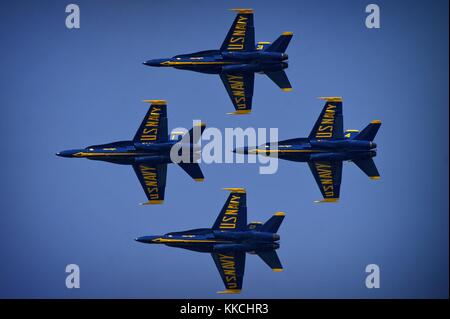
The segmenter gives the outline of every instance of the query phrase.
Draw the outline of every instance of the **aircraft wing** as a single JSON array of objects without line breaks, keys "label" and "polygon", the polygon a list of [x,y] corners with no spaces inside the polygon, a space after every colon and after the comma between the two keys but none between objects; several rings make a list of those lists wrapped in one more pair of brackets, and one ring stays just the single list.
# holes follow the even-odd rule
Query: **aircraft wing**
[{"label": "aircraft wing", "polygon": [[147,203],[143,203],[143,205],[154,204],[162,204],[164,200],[164,196],[166,183],[167,168],[167,164],[151,165],[143,163],[145,164],[137,164],[133,165],[134,170],[139,180],[148,199]]},{"label": "aircraft wing", "polygon": [[254,20],[253,15],[253,9],[232,9],[238,13],[219,51],[251,51],[255,50]]},{"label": "aircraft wing", "polygon": [[241,292],[245,268],[245,261],[246,253],[241,251],[231,251],[226,253],[213,253],[211,254],[225,286],[226,290],[218,292],[226,294],[239,293]]},{"label": "aircraft wing", "polygon": [[247,215],[246,196],[246,192],[244,188],[225,188],[225,190],[229,190],[230,192],[229,196],[223,207],[212,228],[214,230],[220,230],[224,231],[231,230],[247,230]]},{"label": "aircraft wing", "polygon": [[319,187],[324,199],[316,202],[335,202],[339,200],[340,190],[342,171],[342,161],[316,161],[314,162],[308,162],[309,166]]},{"label": "aircraft wing", "polygon": [[165,100],[145,100],[144,102],[150,103],[150,107],[147,113],[135,135],[132,141],[139,143],[147,143],[164,142],[168,141],[167,104]]},{"label": "aircraft wing", "polygon": [[236,111],[228,114],[247,114],[251,112],[252,105],[252,101],[254,86],[254,72],[246,72],[244,73],[224,74],[220,74],[221,79],[233,104]]},{"label": "aircraft wing", "polygon": [[310,139],[340,139],[344,138],[343,125],[342,98],[340,97],[323,97],[319,99],[327,100],[324,107],[323,107],[322,111],[313,128],[309,136]]}]

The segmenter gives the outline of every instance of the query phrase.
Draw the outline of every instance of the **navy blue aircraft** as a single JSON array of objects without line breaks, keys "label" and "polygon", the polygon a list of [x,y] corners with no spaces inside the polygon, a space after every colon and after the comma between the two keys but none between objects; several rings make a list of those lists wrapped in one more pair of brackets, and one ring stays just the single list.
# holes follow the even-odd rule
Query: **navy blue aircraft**
[{"label": "navy blue aircraft", "polygon": [[220,274],[226,289],[218,292],[228,294],[239,293],[242,288],[244,274],[246,253],[256,254],[275,272],[281,272],[283,268],[275,250],[279,248],[280,237],[277,232],[285,216],[284,212],[276,212],[266,223],[252,222],[247,225],[246,191],[242,188],[225,188],[230,194],[212,228],[203,228],[177,232],[173,232],[157,236],[144,236],[135,239],[136,241],[149,244],[164,244],[171,247],[176,247],[199,252],[210,253]]},{"label": "navy blue aircraft", "polygon": [[68,150],[56,153],[57,156],[72,158],[86,158],[92,160],[98,160],[117,164],[132,165],[148,199],[143,205],[152,204],[162,204],[164,200],[167,170],[167,164],[172,163],[171,150],[177,144],[176,152],[180,156],[175,160],[179,166],[196,181],[203,181],[204,177],[197,161],[200,157],[200,148],[197,143],[206,127],[204,123],[197,123],[188,133],[178,132],[172,132],[170,140],[168,134],[167,105],[166,100],[144,100],[150,103],[150,107],[132,141],[120,141],[106,144],[89,146],[85,148]]},{"label": "navy blue aircraft", "polygon": [[381,121],[375,119],[363,131],[353,130],[343,131],[342,97],[321,97],[326,103],[308,138],[296,138],[272,143],[268,143],[255,147],[246,147],[234,149],[234,153],[247,154],[259,154],[267,156],[276,156],[282,159],[299,162],[308,162],[310,168],[323,196],[323,200],[315,202],[335,202],[339,200],[343,161],[352,161],[365,173],[372,179],[379,179],[380,175],[372,158],[376,156],[376,145],[373,141],[381,125]]},{"label": "navy blue aircraft", "polygon": [[157,67],[173,67],[177,69],[188,70],[210,74],[219,74],[231,99],[236,111],[228,114],[247,114],[251,112],[255,72],[265,74],[284,91],[291,91],[292,87],[284,71],[288,66],[287,60],[288,56],[285,52],[294,33],[285,31],[274,43],[266,42],[260,42],[255,46],[253,9],[232,9],[237,15],[222,45],[219,50],[210,50],[187,54],[177,55],[171,58],[155,59],[144,62],[145,65]]}]

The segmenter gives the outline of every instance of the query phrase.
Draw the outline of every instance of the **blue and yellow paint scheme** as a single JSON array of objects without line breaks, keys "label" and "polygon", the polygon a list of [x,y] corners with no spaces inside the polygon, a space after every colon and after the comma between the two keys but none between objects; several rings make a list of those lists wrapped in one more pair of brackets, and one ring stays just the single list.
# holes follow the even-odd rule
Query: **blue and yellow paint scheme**
[{"label": "blue and yellow paint scheme", "polygon": [[255,45],[253,9],[233,9],[237,15],[224,41],[219,50],[209,50],[186,54],[177,55],[171,58],[148,60],[142,64],[155,67],[173,67],[177,69],[194,71],[203,73],[219,75],[234,106],[235,111],[228,114],[247,114],[251,112],[254,83],[254,73],[264,73],[284,91],[291,91],[292,87],[284,71],[288,66],[288,56],[285,52],[293,35],[293,32],[285,32],[272,43],[268,42],[259,42]]},{"label": "blue and yellow paint scheme", "polygon": [[284,270],[276,252],[279,247],[280,237],[277,232],[285,216],[284,212],[276,212],[266,223],[252,222],[247,225],[246,189],[242,188],[226,188],[230,193],[212,228],[203,228],[177,232],[171,232],[164,235],[137,237],[136,241],[148,244],[164,244],[171,247],[176,247],[198,252],[210,253],[219,272],[226,289],[218,293],[239,293],[242,288],[244,274],[246,253],[257,254],[273,271],[278,272]]},{"label": "blue and yellow paint scheme", "polygon": [[204,123],[199,123],[187,133],[183,135],[178,132],[172,132],[172,137],[168,136],[167,104],[165,100],[144,100],[151,105],[132,141],[120,141],[106,144],[89,146],[85,148],[67,150],[56,153],[57,156],[69,158],[84,158],[132,166],[148,199],[143,205],[152,204],[160,204],[164,203],[167,169],[167,164],[173,163],[170,153],[175,144],[181,153],[188,152],[177,164],[196,181],[203,181],[204,177],[197,162],[200,157],[200,148],[197,143],[206,126]]},{"label": "blue and yellow paint scheme", "polygon": [[343,131],[342,97],[321,97],[326,103],[308,138],[296,138],[280,141],[276,143],[268,143],[255,147],[247,147],[235,149],[234,153],[270,156],[276,156],[281,159],[299,162],[307,162],[324,198],[318,202],[335,202],[339,201],[343,161],[350,161],[354,163],[373,180],[381,178],[372,158],[376,156],[377,144],[373,142],[382,122],[374,119],[363,131],[353,130]]}]

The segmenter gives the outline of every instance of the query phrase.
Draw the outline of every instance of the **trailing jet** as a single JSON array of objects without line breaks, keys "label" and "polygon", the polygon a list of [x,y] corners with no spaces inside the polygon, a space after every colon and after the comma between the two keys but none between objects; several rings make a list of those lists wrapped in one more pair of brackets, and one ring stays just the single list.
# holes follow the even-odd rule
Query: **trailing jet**
[{"label": "trailing jet", "polygon": [[308,138],[296,138],[273,143],[268,143],[255,147],[248,147],[238,148],[232,151],[242,154],[259,154],[267,156],[276,156],[282,159],[299,162],[308,162],[310,168],[323,196],[323,200],[315,202],[335,202],[339,200],[343,161],[352,161],[366,174],[372,179],[379,179],[380,175],[372,158],[376,156],[376,145],[373,141],[381,125],[381,121],[375,120],[360,132],[356,130],[343,131],[342,97],[321,97],[326,103]]},{"label": "trailing jet", "polygon": [[225,188],[230,194],[212,228],[203,228],[177,232],[173,232],[157,236],[144,236],[135,239],[136,241],[149,244],[164,244],[171,247],[177,247],[198,252],[210,253],[220,274],[226,289],[218,292],[227,294],[240,293],[242,287],[244,274],[246,253],[256,254],[275,272],[281,272],[283,268],[275,250],[279,248],[280,236],[276,233],[284,218],[285,214],[281,212],[275,213],[266,223],[252,222],[247,225],[246,191],[242,188]]},{"label": "trailing jet", "polygon": [[270,42],[260,42],[255,46],[253,9],[232,9],[237,15],[224,41],[219,50],[210,50],[187,54],[177,55],[171,58],[149,60],[143,63],[148,66],[161,67],[173,67],[177,69],[196,71],[196,72],[219,75],[231,99],[236,111],[228,114],[247,114],[251,112],[255,72],[265,74],[284,91],[291,91],[292,87],[284,71],[288,66],[287,60],[288,56],[285,52],[292,37],[293,32],[285,32],[271,44]]},{"label": "trailing jet", "polygon": [[196,144],[200,138],[206,126],[203,122],[196,125],[187,133],[183,135],[183,132],[172,132],[170,140],[168,134],[167,105],[166,100],[145,100],[144,102],[150,103],[150,107],[132,141],[121,141],[105,144],[89,146],[85,148],[68,150],[56,153],[57,156],[72,158],[86,158],[92,160],[98,160],[117,164],[132,165],[137,176],[149,201],[141,205],[154,204],[162,204],[164,200],[167,170],[167,164],[172,163],[171,150],[176,145],[176,151],[179,156],[176,161],[179,166],[196,181],[203,181],[204,177],[197,161],[200,156],[200,147]]}]

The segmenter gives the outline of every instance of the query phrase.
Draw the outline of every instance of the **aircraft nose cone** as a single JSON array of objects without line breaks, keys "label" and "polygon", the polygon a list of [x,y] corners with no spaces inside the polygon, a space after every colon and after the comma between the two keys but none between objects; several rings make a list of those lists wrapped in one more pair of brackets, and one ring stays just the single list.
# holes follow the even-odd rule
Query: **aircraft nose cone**
[{"label": "aircraft nose cone", "polygon": [[239,148],[235,148],[233,151],[233,153],[242,154],[248,154],[248,147],[241,147]]},{"label": "aircraft nose cone", "polygon": [[143,237],[138,237],[134,239],[134,240],[138,242],[150,244],[148,243],[154,243],[153,240],[157,238],[160,238],[160,236],[141,236]]},{"label": "aircraft nose cone", "polygon": [[146,237],[136,237],[134,240],[138,242],[145,243],[146,243],[145,238]]},{"label": "aircraft nose cone", "polygon": [[56,156],[68,158],[73,157],[73,151],[69,150],[65,151],[58,152],[55,154]]},{"label": "aircraft nose cone", "polygon": [[159,67],[164,65],[162,63],[167,61],[169,59],[153,59],[151,60],[150,60],[143,62],[143,64],[148,66]]}]

